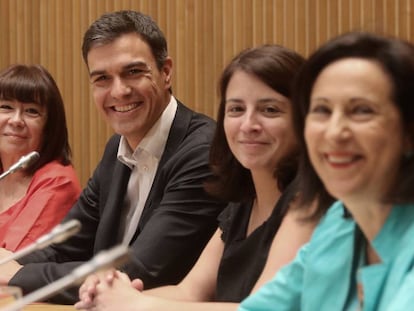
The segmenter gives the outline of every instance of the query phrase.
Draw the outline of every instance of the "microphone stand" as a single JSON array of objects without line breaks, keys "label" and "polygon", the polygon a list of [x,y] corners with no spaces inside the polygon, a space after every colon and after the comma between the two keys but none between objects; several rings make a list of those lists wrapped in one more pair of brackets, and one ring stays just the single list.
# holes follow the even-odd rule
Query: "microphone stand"
[{"label": "microphone stand", "polygon": [[26,168],[38,160],[40,156],[38,152],[34,151],[33,151],[28,154],[24,156],[23,156],[14,164],[7,170],[1,174],[0,175],[0,180],[1,180],[10,174],[20,169],[22,169]]},{"label": "microphone stand", "polygon": [[0,180],[1,180],[10,174],[13,173],[12,171],[8,170],[6,171],[1,174],[0,175]]},{"label": "microphone stand", "polygon": [[16,260],[36,250],[41,249],[53,243],[58,243],[62,242],[67,239],[71,236],[80,231],[81,227],[80,221],[76,219],[73,219],[62,224],[57,225],[51,232],[44,235],[37,239],[34,243],[27,246],[19,250],[7,257],[0,259],[0,265],[4,264],[12,260]]},{"label": "microphone stand", "polygon": [[80,283],[90,274],[102,269],[112,266],[118,266],[126,262],[129,257],[128,246],[121,244],[110,249],[99,252],[98,254],[89,261],[76,268],[69,274],[31,293],[1,309],[0,311],[18,311],[28,304],[46,299],[56,293],[69,287]]}]

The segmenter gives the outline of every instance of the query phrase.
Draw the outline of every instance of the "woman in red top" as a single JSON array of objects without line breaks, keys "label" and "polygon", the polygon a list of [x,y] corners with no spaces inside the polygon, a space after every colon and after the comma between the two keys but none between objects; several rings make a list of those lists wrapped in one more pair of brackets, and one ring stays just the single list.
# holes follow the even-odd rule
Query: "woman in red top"
[{"label": "woman in red top", "polygon": [[23,156],[33,151],[37,151],[40,155],[39,159],[27,168],[18,170],[0,180],[0,246],[11,251],[15,251],[33,242],[38,238],[49,231],[60,222],[77,199],[81,189],[74,169],[71,164],[71,152],[69,144],[63,101],[55,81],[45,68],[39,65],[30,66],[22,65],[13,65],[0,72],[0,172],[5,172]]}]

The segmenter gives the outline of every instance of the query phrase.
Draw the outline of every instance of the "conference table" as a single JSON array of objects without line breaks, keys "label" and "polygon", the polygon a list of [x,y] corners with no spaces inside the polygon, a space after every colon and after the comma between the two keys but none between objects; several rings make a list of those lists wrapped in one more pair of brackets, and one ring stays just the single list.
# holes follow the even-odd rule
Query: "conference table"
[{"label": "conference table", "polygon": [[[21,310],[24,311],[74,311],[76,310],[74,306],[72,305],[64,305],[54,304],[42,302],[34,302],[36,303],[31,303],[26,306]],[[15,301],[15,297],[10,297],[10,295],[2,296],[0,294],[0,311],[7,307]]]},{"label": "conference table", "polygon": [[23,311],[72,311],[76,310],[73,305],[59,305],[55,304],[37,303],[33,303],[23,308]]},{"label": "conference table", "polygon": [[[76,310],[73,305],[59,305],[55,304],[39,303],[32,303],[23,308],[23,311],[74,311]],[[0,310],[4,307],[8,305],[0,302]]]}]

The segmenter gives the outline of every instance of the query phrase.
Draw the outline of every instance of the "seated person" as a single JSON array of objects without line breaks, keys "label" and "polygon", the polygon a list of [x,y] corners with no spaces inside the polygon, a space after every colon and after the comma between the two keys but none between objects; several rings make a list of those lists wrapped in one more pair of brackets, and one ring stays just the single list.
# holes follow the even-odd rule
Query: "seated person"
[{"label": "seated person", "polygon": [[[133,289],[125,275],[118,272],[110,272],[99,284],[96,277],[90,276],[80,288],[80,302],[75,306],[80,309],[97,310],[235,310],[238,303],[271,278],[278,269],[293,259],[299,247],[308,240],[316,223],[316,219],[305,221],[305,212],[301,215],[297,209],[295,189],[291,183],[297,169],[298,143],[293,131],[290,87],[294,76],[304,61],[302,57],[293,51],[277,45],[268,45],[243,51],[232,60],[222,74],[219,87],[221,95],[217,121],[218,125],[211,149],[210,162],[216,176],[206,184],[208,190],[226,200],[231,202],[220,216],[220,225],[191,271],[178,285],[145,290],[143,294]],[[142,290],[145,284],[140,280],[134,280],[133,285]]]},{"label": "seated person", "polygon": [[55,81],[45,68],[39,65],[28,66],[20,64],[11,66],[0,72],[0,170],[5,172],[22,157],[36,150],[40,156],[38,160],[24,169],[17,170],[0,180],[0,246],[11,251],[15,251],[31,244],[43,235],[47,233],[62,220],[77,199],[81,190],[77,177],[71,162],[71,152],[69,144],[63,100]]},{"label": "seated person", "polygon": [[244,301],[239,309],[245,311],[286,310],[319,311],[347,310],[382,311],[411,310],[413,305],[414,263],[414,161],[413,153],[414,143],[414,45],[401,40],[368,33],[355,32],[343,35],[326,43],[311,56],[300,72],[295,90],[293,103],[296,128],[304,135],[307,151],[299,179],[302,188],[308,192],[303,198],[311,199],[327,191],[339,200],[331,207],[316,229],[309,243],[301,249],[293,262],[279,271],[273,279]]},{"label": "seated person", "polygon": [[[122,243],[129,246],[131,255],[128,263],[121,267],[130,277],[144,279],[147,288],[177,283],[188,273],[217,227],[217,217],[226,204],[204,192],[203,183],[211,174],[208,158],[209,150],[215,127],[214,120],[189,109],[174,97],[171,92],[173,63],[168,55],[166,39],[156,24],[149,16],[133,11],[118,11],[105,14],[93,23],[85,33],[82,50],[89,72],[95,104],[115,132],[108,142],[101,160],[80,197],[64,220],[78,219],[82,225],[81,231],[62,244],[56,244],[0,267],[0,283],[22,287],[24,295],[61,278],[99,252]],[[48,301],[63,304],[71,304],[78,301],[78,286],[73,286],[50,297]],[[2,250],[0,257],[8,255]]]}]

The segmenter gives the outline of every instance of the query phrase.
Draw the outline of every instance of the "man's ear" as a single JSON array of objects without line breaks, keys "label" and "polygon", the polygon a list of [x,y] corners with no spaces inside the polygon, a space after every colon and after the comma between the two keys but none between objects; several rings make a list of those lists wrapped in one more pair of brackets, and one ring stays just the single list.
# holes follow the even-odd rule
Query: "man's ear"
[{"label": "man's ear", "polygon": [[164,81],[167,89],[168,89],[171,87],[172,83],[172,79],[173,63],[171,57],[167,57],[164,62],[162,70],[162,73],[164,77]]}]

